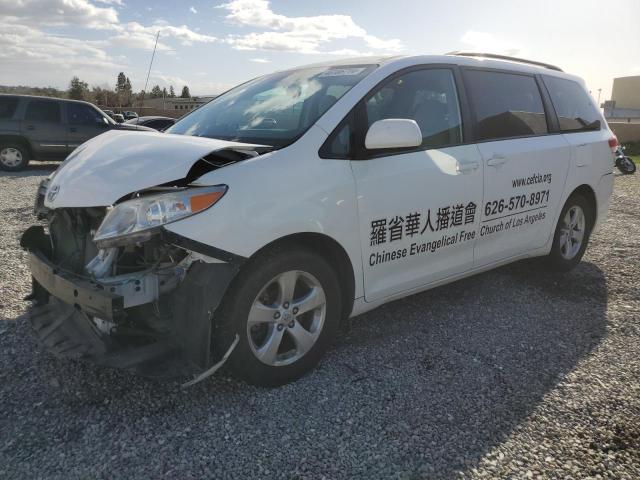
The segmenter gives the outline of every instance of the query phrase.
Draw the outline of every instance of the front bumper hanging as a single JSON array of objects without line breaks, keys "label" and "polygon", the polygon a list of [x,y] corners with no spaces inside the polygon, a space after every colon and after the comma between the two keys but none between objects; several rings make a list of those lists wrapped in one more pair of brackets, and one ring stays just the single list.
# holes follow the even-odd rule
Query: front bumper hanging
[{"label": "front bumper hanging", "polygon": [[59,270],[40,251],[29,251],[28,262],[34,281],[48,293],[68,304],[72,305],[77,309],[92,316],[111,321],[121,318],[124,314],[124,297],[106,290],[104,285],[96,282],[89,281]]},{"label": "front bumper hanging", "polygon": [[[158,279],[153,272],[137,276],[125,275],[96,280],[61,269],[51,261],[51,241],[41,225],[27,229],[21,240],[21,246],[28,251],[28,261],[33,277],[33,293],[26,298],[35,302],[30,314],[32,326],[42,345],[59,356],[85,359],[101,365],[132,370],[139,374],[154,376],[196,374],[201,372],[210,373],[219,366],[223,352],[212,352],[213,315],[220,303],[231,281],[240,269],[237,263],[206,263],[202,261],[193,262],[181,279],[170,291],[160,290]],[[149,332],[147,338],[138,331],[129,338],[120,325],[131,325],[147,307],[159,300],[161,293],[168,310],[166,332]],[[119,326],[106,332],[96,326],[96,321]]]}]

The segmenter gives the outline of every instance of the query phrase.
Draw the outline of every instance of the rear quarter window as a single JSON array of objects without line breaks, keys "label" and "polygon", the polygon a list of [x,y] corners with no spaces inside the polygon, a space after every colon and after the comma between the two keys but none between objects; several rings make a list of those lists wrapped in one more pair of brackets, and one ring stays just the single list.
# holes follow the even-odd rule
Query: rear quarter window
[{"label": "rear quarter window", "polygon": [[487,140],[539,135],[546,134],[548,130],[542,99],[534,77],[525,75],[479,70],[466,70],[465,75],[465,83],[470,92],[471,102],[476,115],[478,140]]},{"label": "rear quarter window", "polygon": [[8,119],[12,118],[14,114],[18,104],[18,98],[12,97],[0,97],[0,119]]},{"label": "rear quarter window", "polygon": [[543,79],[548,90],[559,122],[560,130],[564,132],[572,132],[598,130],[601,128],[600,116],[590,96],[579,83],[574,81],[545,75]]}]

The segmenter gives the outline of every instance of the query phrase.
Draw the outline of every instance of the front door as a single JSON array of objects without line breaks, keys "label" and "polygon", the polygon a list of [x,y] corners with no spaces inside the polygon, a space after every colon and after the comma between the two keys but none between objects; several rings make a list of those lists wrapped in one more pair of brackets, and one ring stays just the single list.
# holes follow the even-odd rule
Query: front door
[{"label": "front door", "polygon": [[484,200],[481,210],[481,221],[475,253],[477,267],[486,265],[542,247],[547,243],[554,229],[555,215],[560,205],[571,156],[570,146],[562,135],[550,135],[542,99],[535,77],[531,75],[481,70],[465,70],[465,83],[476,118],[478,145],[484,164]]},{"label": "front door", "polygon": [[423,141],[420,147],[402,151],[364,151],[365,159],[351,161],[356,186],[366,301],[373,301],[426,285],[471,268],[482,199],[482,162],[476,145],[464,145],[460,108],[453,71],[447,68],[426,68],[395,75],[364,99],[360,111],[366,118],[367,130],[375,121],[390,118],[414,119],[422,131]]},{"label": "front door", "polygon": [[68,136],[69,150],[72,151],[86,141],[98,135],[107,131],[109,124],[105,117],[94,108],[88,105],[80,103],[67,103],[67,110]]}]

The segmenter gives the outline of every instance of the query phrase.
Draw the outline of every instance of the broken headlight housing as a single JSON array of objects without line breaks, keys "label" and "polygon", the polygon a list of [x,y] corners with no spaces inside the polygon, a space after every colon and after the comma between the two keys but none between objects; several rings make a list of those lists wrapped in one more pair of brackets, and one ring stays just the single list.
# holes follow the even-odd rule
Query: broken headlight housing
[{"label": "broken headlight housing", "polygon": [[99,248],[105,248],[114,247],[146,241],[159,230],[160,226],[200,213],[215,204],[226,192],[228,188],[225,184],[219,186],[190,188],[174,192],[149,195],[140,197],[120,203],[110,209],[97,231],[93,239]]}]

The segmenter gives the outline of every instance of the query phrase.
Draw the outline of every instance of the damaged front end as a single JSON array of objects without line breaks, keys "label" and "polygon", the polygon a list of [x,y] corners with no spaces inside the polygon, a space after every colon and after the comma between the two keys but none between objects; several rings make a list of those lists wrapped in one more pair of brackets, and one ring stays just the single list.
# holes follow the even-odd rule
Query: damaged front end
[{"label": "damaged front end", "polygon": [[61,209],[50,214],[47,233],[43,226],[33,226],[24,233],[20,244],[29,251],[29,264],[33,278],[33,293],[27,298],[35,302],[29,316],[37,338],[49,350],[58,356],[87,359],[102,365],[134,370],[143,375],[175,375],[195,373],[207,369],[220,354],[211,350],[212,317],[228,285],[239,269],[239,263],[218,262],[205,254],[179,246],[188,240],[162,230],[145,241],[100,250],[91,238],[105,215],[105,209],[89,208],[85,209]]},{"label": "damaged front end", "polygon": [[45,347],[58,356],[84,359],[106,366],[128,369],[149,376],[184,375],[211,371],[213,363],[223,358],[224,353],[212,349],[213,317],[229,285],[245,259],[166,230],[164,225],[198,213],[214,205],[227,191],[227,185],[197,186],[190,182],[204,173],[239,160],[257,155],[232,153],[202,157],[193,163],[182,179],[137,191],[120,198],[110,207],[51,207],[56,177],[45,180],[38,191],[34,212],[45,224],[30,227],[22,236],[21,246],[28,251],[28,259],[33,279],[33,292],[26,298],[34,303],[29,316],[36,336]]}]

